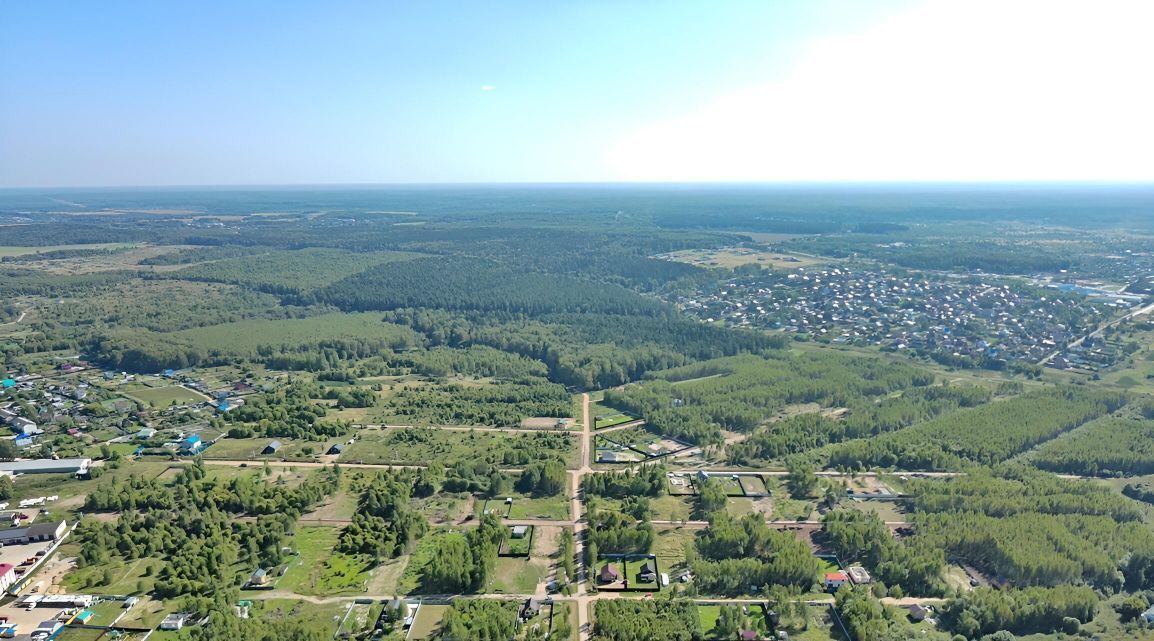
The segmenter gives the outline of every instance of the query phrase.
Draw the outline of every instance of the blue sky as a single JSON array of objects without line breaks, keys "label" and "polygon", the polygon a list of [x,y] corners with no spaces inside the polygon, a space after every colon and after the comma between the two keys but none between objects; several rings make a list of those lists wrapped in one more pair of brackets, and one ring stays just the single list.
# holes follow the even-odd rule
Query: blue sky
[{"label": "blue sky", "polygon": [[1154,164],[1136,150],[1150,147],[1151,91],[1124,74],[1140,71],[1154,55],[1141,28],[1151,14],[1142,2],[1121,1],[1087,16],[1088,3],[894,1],[558,2],[549,1],[275,2],[54,2],[0,3],[0,186],[594,181],[1152,179]]}]

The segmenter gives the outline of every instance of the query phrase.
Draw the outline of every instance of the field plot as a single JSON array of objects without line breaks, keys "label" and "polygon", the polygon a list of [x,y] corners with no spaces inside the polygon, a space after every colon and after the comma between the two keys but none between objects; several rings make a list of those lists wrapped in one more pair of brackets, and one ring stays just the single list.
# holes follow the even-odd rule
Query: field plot
[{"label": "field plot", "polygon": [[457,461],[483,462],[499,466],[518,467],[552,454],[563,458],[570,468],[576,467],[578,458],[577,441],[571,434],[560,432],[509,433],[485,431],[442,430],[434,428],[391,428],[387,430],[366,430],[358,434],[355,443],[347,448],[340,458],[340,462],[357,462],[381,464],[409,464],[422,465],[434,460],[441,461],[447,465]]},{"label": "field plot", "polygon": [[677,527],[657,530],[657,538],[653,547],[653,553],[657,559],[659,571],[669,574],[671,581],[675,581],[678,576],[689,569],[686,558],[688,546],[694,545],[696,531],[688,528]]},{"label": "field plot", "polygon": [[239,284],[275,293],[290,291],[302,293],[325,286],[374,266],[386,263],[413,259],[423,255],[409,252],[373,252],[361,253],[335,249],[309,248],[308,249],[271,251],[247,256],[217,260],[181,269],[176,273],[177,277],[193,280]]},{"label": "field plot", "polygon": [[538,585],[543,579],[547,570],[539,563],[532,559],[500,557],[497,561],[489,591],[497,593],[524,594],[531,594],[535,592]]},{"label": "field plot", "polygon": [[[717,624],[721,614],[721,604],[699,603],[697,609],[700,622],[706,639],[726,640],[731,637],[722,636],[717,628]],[[741,614],[749,623],[748,629],[754,630],[765,635],[772,627],[765,607],[759,604],[744,604],[739,606]]]},{"label": "field plot", "polygon": [[[325,443],[294,441],[282,438],[253,438],[243,439],[221,438],[205,450],[202,456],[206,459],[229,460],[246,460],[259,459],[301,461],[312,461],[316,456],[324,453]],[[274,449],[270,445],[275,441],[281,445]]]},{"label": "field plot", "polygon": [[260,347],[298,350],[300,346],[339,340],[377,340],[400,347],[421,344],[423,339],[410,328],[383,322],[379,313],[333,313],[298,319],[270,320],[248,320],[174,332],[165,336],[219,352],[240,355],[255,355]]},{"label": "field plot", "polygon": [[370,577],[371,564],[369,559],[337,553],[333,549],[338,541],[339,529],[331,527],[300,527],[290,544],[298,554],[298,559],[289,562],[287,569],[277,585],[281,589],[301,594],[318,595],[356,594],[363,592]]},{"label": "field plot", "polygon": [[437,633],[442,619],[451,606],[445,605],[430,605],[422,604],[416,614],[407,639],[416,640],[430,639]]},{"label": "field plot", "polygon": [[113,250],[133,248],[136,244],[116,243],[95,243],[93,244],[65,245],[57,245],[26,247],[18,246],[0,246],[0,258],[7,257],[24,256],[38,254],[45,254],[51,252],[81,250]]},{"label": "field plot", "polygon": [[124,394],[148,407],[162,408],[174,405],[194,404],[211,400],[208,396],[181,386],[166,386],[153,388],[142,388],[125,391]]},{"label": "field plot", "polygon": [[728,248],[720,250],[684,250],[669,253],[658,257],[668,260],[686,263],[702,267],[729,268],[752,264],[762,265],[782,269],[793,269],[801,267],[808,267],[828,262],[829,259],[784,252],[766,251],[744,248]]},{"label": "field plot", "polygon": [[508,515],[509,519],[531,519],[529,518],[560,520],[568,520],[570,516],[569,498],[563,495],[537,498],[527,497],[521,498],[515,495],[514,500]]}]

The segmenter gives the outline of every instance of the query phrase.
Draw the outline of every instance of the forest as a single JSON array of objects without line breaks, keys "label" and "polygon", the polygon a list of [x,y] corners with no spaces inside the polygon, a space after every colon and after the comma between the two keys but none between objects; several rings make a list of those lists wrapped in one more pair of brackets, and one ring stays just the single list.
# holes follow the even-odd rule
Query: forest
[{"label": "forest", "polygon": [[649,430],[700,444],[721,444],[721,430],[749,432],[764,424],[788,404],[816,403],[823,407],[843,407],[861,399],[874,399],[898,391],[931,385],[935,379],[932,374],[907,365],[876,358],[827,353],[766,352],[713,360],[655,372],[644,383],[606,392],[603,403],[645,417]]},{"label": "forest", "polygon": [[829,446],[821,452],[831,466],[856,470],[877,467],[913,470],[939,470],[956,469],[974,463],[993,465],[1007,460],[1024,451],[1122,407],[1128,400],[1126,393],[1095,389],[1068,387],[1055,387],[1031,392],[1003,401],[960,411],[926,421],[896,432]]}]

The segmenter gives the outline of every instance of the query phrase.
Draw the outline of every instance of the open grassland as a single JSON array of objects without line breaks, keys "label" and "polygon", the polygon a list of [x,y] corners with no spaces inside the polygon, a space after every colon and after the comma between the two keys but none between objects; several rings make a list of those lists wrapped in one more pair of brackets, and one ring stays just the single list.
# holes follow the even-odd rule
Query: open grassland
[{"label": "open grassland", "polygon": [[370,577],[371,564],[367,558],[350,556],[333,551],[339,536],[339,529],[332,527],[300,527],[291,543],[299,557],[290,563],[287,571],[277,584],[278,588],[302,594],[319,595],[357,594],[363,592]]},{"label": "open grassland", "polygon": [[95,243],[93,244],[55,245],[37,246],[0,246],[0,258],[16,256],[23,256],[35,254],[45,254],[51,252],[83,250],[112,250],[132,248],[136,244],[126,243]]},{"label": "open grassland", "polygon": [[315,344],[323,341],[376,339],[401,344],[420,343],[422,339],[410,329],[383,322],[379,314],[369,313],[340,314],[334,313],[299,319],[269,320],[250,320],[174,332],[173,337],[205,348],[229,353],[244,354],[254,353],[261,346],[298,346],[304,344]]},{"label": "open grassland", "polygon": [[126,391],[125,395],[138,401],[149,407],[163,408],[174,404],[179,405],[198,403],[211,400],[208,396],[181,386],[170,386],[154,388],[142,388]]},{"label": "open grassland", "polygon": [[423,465],[435,460],[448,464],[456,461],[485,462],[504,467],[517,468],[548,455],[555,455],[564,459],[570,467],[576,467],[578,455],[576,441],[572,435],[560,432],[509,433],[486,431],[443,430],[434,428],[391,428],[387,430],[365,430],[359,433],[354,444],[348,447],[339,459],[344,462]]},{"label": "open grassland", "polygon": [[753,264],[780,269],[791,269],[811,267],[829,262],[831,259],[786,252],[768,251],[740,248],[728,248],[719,250],[683,250],[670,253],[660,257],[665,259],[708,268],[724,268],[728,269]]},{"label": "open grassland", "polygon": [[430,639],[436,634],[440,627],[440,623],[444,616],[451,606],[445,605],[422,605],[417,613],[407,639],[418,640]]},{"label": "open grassland", "polygon": [[303,293],[325,286],[374,266],[421,257],[422,254],[406,252],[355,252],[336,249],[309,248],[297,250],[272,250],[252,255],[204,262],[176,271],[174,276],[184,279],[238,284],[273,293]]}]

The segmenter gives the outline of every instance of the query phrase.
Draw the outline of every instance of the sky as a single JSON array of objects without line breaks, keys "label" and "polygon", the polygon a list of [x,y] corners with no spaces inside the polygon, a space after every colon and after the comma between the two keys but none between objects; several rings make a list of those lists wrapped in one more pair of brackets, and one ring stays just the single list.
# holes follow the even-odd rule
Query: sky
[{"label": "sky", "polygon": [[1154,3],[1143,0],[728,0],[720,2],[666,0],[274,1],[200,0],[196,2],[42,0],[0,3],[0,187],[62,186],[520,182],[591,182],[1150,181],[1154,179],[1154,93],[1148,66],[1154,58]]}]

